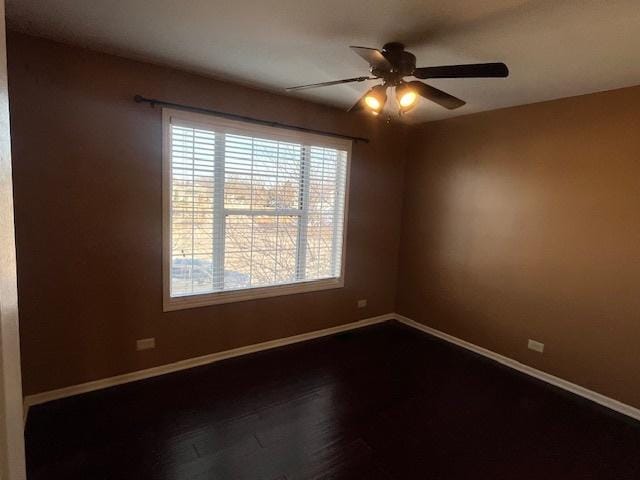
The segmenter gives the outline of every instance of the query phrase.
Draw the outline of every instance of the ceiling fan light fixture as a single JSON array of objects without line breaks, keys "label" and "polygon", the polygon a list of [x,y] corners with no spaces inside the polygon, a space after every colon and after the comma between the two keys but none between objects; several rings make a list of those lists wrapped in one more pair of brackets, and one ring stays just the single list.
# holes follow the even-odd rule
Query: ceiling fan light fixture
[{"label": "ceiling fan light fixture", "polygon": [[402,95],[399,101],[401,107],[405,108],[409,107],[413,105],[417,99],[417,95],[416,93],[412,91],[408,91]]},{"label": "ceiling fan light fixture", "polygon": [[377,114],[382,110],[387,100],[386,89],[385,85],[378,85],[378,86],[371,88],[369,92],[365,95],[364,101],[367,107],[370,109],[372,113]]},{"label": "ceiling fan light fixture", "polygon": [[396,98],[400,107],[400,109],[403,113],[407,112],[417,105],[418,95],[416,91],[406,84],[400,84],[396,89]]},{"label": "ceiling fan light fixture", "polygon": [[379,110],[381,106],[381,105],[379,101],[376,97],[372,96],[366,96],[365,101],[368,107],[375,111]]}]

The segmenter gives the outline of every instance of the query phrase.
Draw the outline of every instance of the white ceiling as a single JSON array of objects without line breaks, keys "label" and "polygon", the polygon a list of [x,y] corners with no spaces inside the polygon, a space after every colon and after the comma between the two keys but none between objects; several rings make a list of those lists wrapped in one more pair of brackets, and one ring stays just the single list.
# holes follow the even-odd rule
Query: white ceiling
[{"label": "white ceiling", "polygon": [[[434,80],[430,83],[469,102],[453,113],[426,101],[411,113],[410,121],[423,121],[640,84],[640,2],[636,0],[224,0],[7,0],[7,14],[10,28],[123,56],[155,62],[279,92],[287,86],[366,75],[367,64],[349,50],[348,45],[379,47],[387,41],[403,41],[418,58],[418,66],[497,61],[505,61],[512,72],[508,79],[474,79]],[[366,83],[326,87],[294,94],[309,100],[347,108],[367,89]]]}]

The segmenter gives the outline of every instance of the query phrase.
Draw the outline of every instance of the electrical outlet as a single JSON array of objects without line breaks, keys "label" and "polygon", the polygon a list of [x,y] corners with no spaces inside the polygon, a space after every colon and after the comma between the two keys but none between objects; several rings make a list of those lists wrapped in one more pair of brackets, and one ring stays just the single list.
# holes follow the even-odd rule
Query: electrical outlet
[{"label": "electrical outlet", "polygon": [[155,338],[146,338],[144,339],[140,339],[136,341],[136,350],[140,351],[143,350],[154,349],[155,347]]},{"label": "electrical outlet", "polygon": [[358,300],[357,305],[358,308],[363,308],[367,306],[367,300],[365,299],[360,299],[362,300]]},{"label": "electrical outlet", "polygon": [[529,339],[528,342],[528,347],[529,349],[537,352],[542,353],[544,352],[544,344],[536,341],[534,340]]}]

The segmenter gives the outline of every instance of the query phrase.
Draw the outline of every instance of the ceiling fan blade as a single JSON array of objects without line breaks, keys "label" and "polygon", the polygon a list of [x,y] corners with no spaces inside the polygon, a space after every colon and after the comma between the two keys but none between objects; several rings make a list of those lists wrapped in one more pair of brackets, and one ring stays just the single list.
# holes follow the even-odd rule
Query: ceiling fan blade
[{"label": "ceiling fan blade", "polygon": [[466,104],[466,102],[443,91],[419,81],[412,81],[407,84],[416,91],[419,95],[444,107],[451,110],[461,107]]},{"label": "ceiling fan blade", "polygon": [[376,78],[374,77],[362,76],[364,77],[358,77],[340,80],[304,85],[286,88],[285,91],[293,91],[321,87],[334,85],[355,82],[361,82],[367,80],[372,80]]},{"label": "ceiling fan blade", "polygon": [[507,77],[509,73],[508,67],[503,63],[484,63],[480,64],[454,65],[416,68],[412,75],[418,78],[423,79],[446,78],[486,78]]},{"label": "ceiling fan blade", "polygon": [[362,58],[369,63],[370,66],[377,69],[386,70],[390,70],[393,68],[391,63],[387,59],[380,50],[373,48],[354,46],[349,46],[353,51]]}]

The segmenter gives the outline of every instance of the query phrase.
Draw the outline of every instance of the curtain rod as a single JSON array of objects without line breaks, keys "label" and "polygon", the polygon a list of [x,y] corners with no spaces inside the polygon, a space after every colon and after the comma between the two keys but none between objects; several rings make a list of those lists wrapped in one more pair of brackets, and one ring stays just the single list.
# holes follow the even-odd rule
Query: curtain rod
[{"label": "curtain rod", "polygon": [[135,95],[133,100],[137,103],[148,103],[153,107],[157,105],[169,107],[217,116],[233,120],[237,120],[256,124],[280,128],[312,133],[339,138],[349,139],[358,142],[370,143],[368,138],[346,135],[314,129],[270,121],[229,113],[181,104],[169,102],[151,98],[147,98],[140,95]]}]

